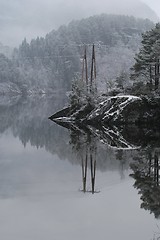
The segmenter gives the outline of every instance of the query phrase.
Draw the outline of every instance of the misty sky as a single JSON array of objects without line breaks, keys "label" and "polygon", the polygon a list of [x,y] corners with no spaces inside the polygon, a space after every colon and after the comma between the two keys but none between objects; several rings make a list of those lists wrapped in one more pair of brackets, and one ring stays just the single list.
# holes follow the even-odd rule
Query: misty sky
[{"label": "misty sky", "polygon": [[159,0],[143,0],[143,2],[144,2],[150,6],[157,14],[160,18],[160,4]]},{"label": "misty sky", "polygon": [[[57,29],[61,24],[65,24],[69,23],[73,19],[78,19],[96,14],[105,13],[113,13],[133,15],[144,18],[151,16],[152,20],[157,20],[153,12],[146,6],[140,3],[140,0],[84,0],[34,0],[0,0],[0,42],[7,45],[14,46],[19,44],[25,37],[29,40],[32,38],[39,36],[44,36],[53,29]],[[156,13],[160,18],[160,7],[159,0],[143,0],[143,2],[149,5]]]}]

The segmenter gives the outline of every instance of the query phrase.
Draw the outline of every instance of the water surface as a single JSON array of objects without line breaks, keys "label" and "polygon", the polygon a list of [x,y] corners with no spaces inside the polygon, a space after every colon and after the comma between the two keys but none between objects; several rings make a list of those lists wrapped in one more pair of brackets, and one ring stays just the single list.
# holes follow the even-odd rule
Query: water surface
[{"label": "water surface", "polygon": [[50,98],[42,97],[14,98],[6,100],[0,99],[0,214],[0,235],[3,240],[54,240],[76,240],[114,239],[125,240],[133,240],[137,239],[146,240],[157,239],[160,231],[159,227],[160,223],[158,219],[160,210],[159,203],[159,182],[158,173],[154,170],[159,162],[159,147],[153,144],[139,147],[140,146],[130,139],[124,139],[129,145],[128,149],[118,143],[118,147],[116,147],[117,141],[93,129],[88,132],[72,131],[57,125],[47,118],[51,115],[65,104],[65,100],[57,100],[57,97]]}]

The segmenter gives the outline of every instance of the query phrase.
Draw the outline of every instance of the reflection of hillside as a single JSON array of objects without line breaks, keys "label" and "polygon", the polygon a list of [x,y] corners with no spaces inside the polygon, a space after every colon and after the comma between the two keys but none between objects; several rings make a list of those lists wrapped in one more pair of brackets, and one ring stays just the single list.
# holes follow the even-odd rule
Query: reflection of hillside
[{"label": "reflection of hillside", "polygon": [[[37,96],[38,97],[22,98],[16,101],[15,101],[13,105],[9,104],[4,106],[5,105],[0,104],[0,131],[1,133],[10,128],[14,136],[20,139],[24,146],[28,143],[38,148],[44,148],[52,154],[57,154],[62,159],[67,159],[74,164],[81,164],[81,158],[77,156],[76,148],[82,148],[83,153],[83,147],[91,140],[96,143],[97,151],[97,169],[105,170],[108,169],[118,169],[121,171],[129,168],[129,164],[133,159],[134,156],[138,154],[136,149],[134,148],[140,145],[145,145],[146,140],[144,140],[142,130],[137,129],[132,126],[131,128],[114,129],[109,129],[106,127],[100,128],[86,127],[82,129],[77,126],[72,126],[74,130],[70,128],[68,133],[67,129],[58,126],[48,119],[52,112],[56,111],[65,104],[65,99],[61,100],[56,97],[49,98]],[[147,145],[149,143],[148,139]]]},{"label": "reflection of hillside", "polygon": [[18,108],[20,103],[20,97],[15,98],[11,97],[5,97],[7,96],[2,97],[1,95],[0,100],[0,133],[2,133],[7,129],[13,124],[16,117],[17,115],[18,117],[19,112]]},{"label": "reflection of hillside", "polygon": [[[21,98],[16,104],[12,105],[4,105],[6,106],[0,104],[0,132],[2,133],[6,130],[10,128],[14,136],[19,138],[22,142],[24,146],[29,142],[32,146],[41,147],[45,147],[49,151],[55,153],[58,151],[58,144],[52,144],[57,142],[57,138],[61,140],[62,133],[63,135],[64,146],[66,143],[65,139],[67,136],[61,128],[57,128],[56,126],[52,124],[48,121],[47,117],[53,110],[56,110],[63,105],[65,100],[61,102],[55,98],[37,97],[35,98],[31,97],[29,98]],[[63,151],[59,150],[59,154]]]},{"label": "reflection of hillside", "polygon": [[[22,98],[13,105],[3,106],[2,107],[0,103],[0,132],[2,133],[9,129],[11,130],[14,136],[20,139],[24,146],[28,143],[37,148],[44,148],[48,151],[53,154],[57,154],[61,159],[67,159],[73,164],[81,164],[81,159],[76,157],[77,155],[74,150],[69,143],[71,141],[68,130],[58,126],[48,119],[52,112],[56,111],[60,108],[65,105],[65,100],[61,101],[56,97],[51,98],[43,97],[37,97],[35,98],[31,97],[29,98]],[[104,145],[100,143],[96,136],[95,137],[97,144],[97,169],[105,170],[106,169],[121,169],[121,162],[117,160],[118,153],[117,155],[118,150],[111,149]],[[128,169],[130,160],[132,159],[131,153],[123,153],[124,169]],[[92,134],[90,132],[89,135],[83,134],[82,140],[88,137],[90,138]],[[78,134],[73,132],[73,135],[78,138],[79,136]]]},{"label": "reflection of hillside", "polygon": [[160,152],[159,148],[154,150],[150,149],[149,150],[142,154],[142,151],[141,153],[141,157],[139,157],[132,165],[131,163],[131,167],[133,170],[133,174],[130,175],[135,179],[134,187],[138,189],[141,196],[142,203],[140,208],[145,208],[143,209],[148,210],[155,215],[156,218],[160,217],[160,171],[159,173],[160,167]]}]

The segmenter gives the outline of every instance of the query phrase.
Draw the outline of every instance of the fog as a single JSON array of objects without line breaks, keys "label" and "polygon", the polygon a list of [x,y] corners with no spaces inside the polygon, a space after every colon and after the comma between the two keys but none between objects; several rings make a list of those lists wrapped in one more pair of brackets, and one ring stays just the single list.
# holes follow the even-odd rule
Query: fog
[{"label": "fog", "polygon": [[0,42],[6,45],[14,46],[19,44],[25,37],[29,40],[34,37],[39,36],[43,36],[53,29],[57,29],[60,25],[69,23],[72,19],[79,19],[93,15],[103,13],[123,14],[128,15],[133,15],[137,17],[148,18],[154,21],[158,21],[158,18],[154,10],[156,10],[158,15],[158,0],[144,0],[143,3],[139,0],[111,0],[87,0],[83,1],[77,0],[78,1],[72,0],[32,0],[0,0]]}]

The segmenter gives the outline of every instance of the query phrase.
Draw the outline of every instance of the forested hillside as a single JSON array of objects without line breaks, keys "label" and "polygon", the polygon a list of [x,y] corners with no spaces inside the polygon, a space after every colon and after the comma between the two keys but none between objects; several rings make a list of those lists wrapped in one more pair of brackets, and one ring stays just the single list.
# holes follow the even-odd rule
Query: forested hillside
[{"label": "forested hillside", "polygon": [[0,41],[0,53],[1,53],[8,57],[9,58],[11,58],[13,50],[14,49],[8,46],[3,45]]},{"label": "forested hillside", "polygon": [[[128,85],[130,84],[129,76],[129,70],[134,62],[134,57],[140,46],[141,38],[141,34],[147,30],[149,30],[154,26],[152,22],[148,20],[137,19],[133,17],[102,14],[104,15],[95,16],[79,21],[73,21],[67,26],[62,26],[56,31],[52,31],[43,38],[38,37],[32,40],[29,44],[25,38],[17,50],[15,49],[13,57],[13,64],[16,71],[18,70],[19,74],[17,84],[22,92],[43,92],[66,91],[70,90],[71,82],[77,75],[81,75],[82,67],[82,59],[84,52],[84,45],[87,45],[87,53],[88,61],[91,57],[91,47],[93,43],[95,44],[97,68],[97,82],[99,90],[107,91],[119,84]],[[15,81],[12,77],[6,81],[15,82]],[[3,77],[0,77],[0,82],[3,82]],[[0,61],[5,61],[2,57]]]}]

